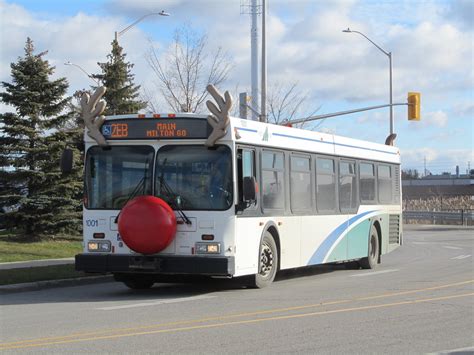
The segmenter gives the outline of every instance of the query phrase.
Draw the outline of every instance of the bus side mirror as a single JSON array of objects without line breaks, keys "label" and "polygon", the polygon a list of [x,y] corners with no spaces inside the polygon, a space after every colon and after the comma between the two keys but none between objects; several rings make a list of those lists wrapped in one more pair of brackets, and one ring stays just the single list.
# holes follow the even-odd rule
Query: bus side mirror
[{"label": "bus side mirror", "polygon": [[60,167],[62,173],[71,173],[71,172],[73,168],[73,153],[72,149],[65,148],[67,149],[64,149],[61,156]]},{"label": "bus side mirror", "polygon": [[256,199],[256,181],[255,177],[244,177],[243,180],[243,200],[248,202],[255,201]]}]

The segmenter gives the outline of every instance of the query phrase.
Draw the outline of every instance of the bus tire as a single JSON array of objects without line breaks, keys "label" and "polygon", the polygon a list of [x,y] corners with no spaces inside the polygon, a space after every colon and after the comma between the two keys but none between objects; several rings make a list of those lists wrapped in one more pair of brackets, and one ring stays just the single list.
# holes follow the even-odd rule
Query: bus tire
[{"label": "bus tire", "polygon": [[378,232],[375,226],[373,224],[370,231],[368,251],[368,257],[362,258],[359,262],[360,266],[364,269],[374,269],[378,263],[380,251],[379,239]]},{"label": "bus tire", "polygon": [[258,273],[254,275],[254,279],[251,285],[256,288],[263,288],[269,286],[273,281],[276,275],[277,270],[278,266],[278,252],[276,244],[274,239],[272,235],[269,231],[266,231],[262,239],[261,244],[259,250]]}]

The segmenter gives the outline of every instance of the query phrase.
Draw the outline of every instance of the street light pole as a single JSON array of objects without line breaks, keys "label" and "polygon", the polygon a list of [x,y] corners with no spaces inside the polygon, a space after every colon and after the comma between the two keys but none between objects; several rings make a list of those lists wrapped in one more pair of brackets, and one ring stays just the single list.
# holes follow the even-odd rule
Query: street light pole
[{"label": "street light pole", "polygon": [[85,74],[99,86],[100,86],[100,83],[95,79],[94,79],[92,75],[91,75],[85,70],[80,66],[69,61],[68,61],[64,63],[64,65],[73,66],[77,67],[79,69]]},{"label": "street light pole", "polygon": [[383,49],[364,34],[358,31],[350,30],[350,28],[345,29],[341,32],[348,33],[356,33],[364,37],[389,58],[389,76],[390,106],[390,134],[394,134],[394,122],[393,99],[393,95],[392,72],[392,52],[388,52]]},{"label": "street light pole", "polygon": [[166,16],[170,16],[171,15],[163,10],[160,12],[155,12],[144,15],[125,28],[120,31],[115,31],[115,41],[118,41],[118,37],[120,36],[129,30],[143,20],[148,17],[154,15]]}]

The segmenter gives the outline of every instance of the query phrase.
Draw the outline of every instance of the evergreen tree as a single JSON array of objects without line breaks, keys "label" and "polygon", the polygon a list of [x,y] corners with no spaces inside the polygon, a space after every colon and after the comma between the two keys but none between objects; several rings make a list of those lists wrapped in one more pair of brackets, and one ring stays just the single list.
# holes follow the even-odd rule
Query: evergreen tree
[{"label": "evergreen tree", "polygon": [[94,75],[93,77],[100,80],[107,89],[104,98],[107,104],[105,115],[119,114],[134,113],[146,107],[147,103],[138,99],[140,86],[133,84],[134,75],[130,72],[134,65],[125,61],[126,54],[123,52],[123,48],[119,45],[117,39],[112,42],[112,52],[107,57],[109,62],[103,63],[98,63],[103,73]]},{"label": "evergreen tree", "polygon": [[2,82],[5,91],[0,94],[1,101],[15,108],[15,112],[8,112],[0,115],[0,206],[8,212],[4,216],[6,227],[11,230],[15,229],[27,240],[32,240],[42,236],[78,228],[80,217],[80,180],[77,175],[63,176],[59,170],[59,158],[62,150],[71,134],[67,131],[59,130],[69,118],[69,114],[62,114],[71,100],[65,96],[68,86],[66,79],[62,78],[55,80],[50,79],[55,69],[43,57],[47,52],[35,54],[32,40],[27,38],[24,57],[19,57],[17,62],[11,64],[12,83]]}]

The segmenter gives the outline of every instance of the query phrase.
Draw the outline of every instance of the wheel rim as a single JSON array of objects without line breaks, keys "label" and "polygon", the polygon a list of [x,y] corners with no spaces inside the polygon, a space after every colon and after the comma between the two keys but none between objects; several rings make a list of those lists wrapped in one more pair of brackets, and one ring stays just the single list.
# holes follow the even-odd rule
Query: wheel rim
[{"label": "wheel rim", "polygon": [[263,277],[267,277],[272,273],[273,267],[273,262],[274,258],[273,251],[270,246],[270,245],[265,242],[262,245],[260,257],[260,273]]}]

